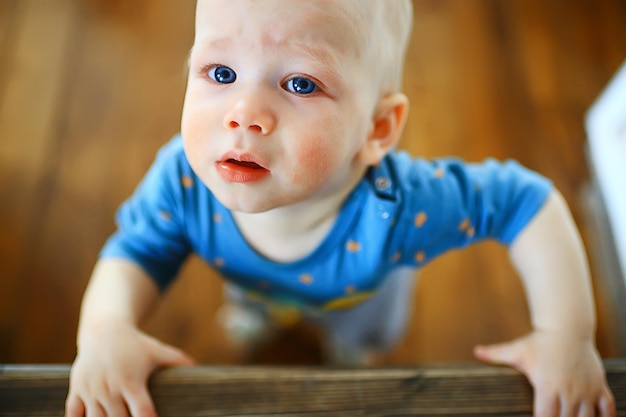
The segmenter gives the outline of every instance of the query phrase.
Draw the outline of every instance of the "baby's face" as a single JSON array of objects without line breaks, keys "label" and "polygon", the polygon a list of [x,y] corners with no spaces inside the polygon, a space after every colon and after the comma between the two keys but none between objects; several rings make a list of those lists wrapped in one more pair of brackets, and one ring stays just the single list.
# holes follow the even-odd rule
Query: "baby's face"
[{"label": "baby's face", "polygon": [[195,172],[223,204],[234,210],[257,212],[346,191],[355,186],[366,168],[357,156],[372,128],[372,119],[379,92],[371,81],[362,54],[362,43],[346,5],[357,0],[228,0],[198,0],[195,43],[190,58],[190,70],[182,120],[182,131],[187,158]]}]

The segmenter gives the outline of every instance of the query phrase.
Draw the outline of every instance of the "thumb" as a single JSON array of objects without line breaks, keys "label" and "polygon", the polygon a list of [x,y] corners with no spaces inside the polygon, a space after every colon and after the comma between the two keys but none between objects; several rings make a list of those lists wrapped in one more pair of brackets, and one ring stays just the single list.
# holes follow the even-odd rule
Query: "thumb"
[{"label": "thumb", "polygon": [[476,358],[484,362],[494,364],[512,366],[518,369],[521,367],[521,358],[522,356],[520,350],[519,343],[515,341],[490,345],[479,345],[474,348],[474,354]]},{"label": "thumb", "polygon": [[153,357],[157,367],[180,366],[189,366],[194,364],[195,362],[192,358],[181,350],[172,346],[156,341],[155,349],[153,352]]}]

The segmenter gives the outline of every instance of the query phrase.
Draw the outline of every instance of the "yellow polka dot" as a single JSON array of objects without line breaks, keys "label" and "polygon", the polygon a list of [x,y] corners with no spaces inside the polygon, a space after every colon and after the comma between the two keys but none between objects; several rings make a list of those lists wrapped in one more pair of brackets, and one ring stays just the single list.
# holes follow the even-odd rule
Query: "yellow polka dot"
[{"label": "yellow polka dot", "polygon": [[422,251],[418,251],[415,256],[415,260],[419,263],[422,263],[425,259],[426,257],[424,252]]},{"label": "yellow polka dot", "polygon": [[192,178],[188,176],[183,176],[181,180],[183,187],[187,188],[191,188],[194,184],[194,182]]},{"label": "yellow polka dot", "polygon": [[475,234],[475,229],[473,227],[469,227],[466,232],[466,236],[470,238],[472,238]]},{"label": "yellow polka dot", "polygon": [[353,241],[349,241],[346,245],[346,249],[350,252],[357,252],[361,250],[361,245],[359,242]]},{"label": "yellow polka dot", "polygon": [[401,258],[401,253],[399,252],[397,252],[393,254],[392,258],[392,262],[398,262]]},{"label": "yellow polka dot", "polygon": [[221,223],[222,221],[222,216],[218,213],[217,213],[213,215],[213,221],[216,223]]},{"label": "yellow polka dot", "polygon": [[351,295],[356,293],[356,287],[353,285],[349,285],[351,286],[347,286],[344,291],[347,295]]},{"label": "yellow polka dot", "polygon": [[161,211],[159,212],[159,216],[162,220],[169,221],[170,221],[172,217],[170,213],[166,211]]},{"label": "yellow polka dot", "polygon": [[443,168],[439,168],[435,170],[434,175],[437,178],[443,178],[445,174],[445,172]]},{"label": "yellow polka dot", "polygon": [[312,284],[314,280],[312,276],[309,274],[301,274],[299,278],[299,282],[303,284],[308,285]]},{"label": "yellow polka dot", "polygon": [[427,215],[423,210],[416,215],[414,222],[415,226],[419,228],[423,226],[429,217]]},{"label": "yellow polka dot", "polygon": [[215,258],[213,263],[214,263],[215,266],[219,268],[223,267],[225,264],[225,263],[224,259],[220,258]]},{"label": "yellow polka dot", "polygon": [[459,225],[459,230],[465,231],[469,229],[471,226],[469,219],[464,219]]}]

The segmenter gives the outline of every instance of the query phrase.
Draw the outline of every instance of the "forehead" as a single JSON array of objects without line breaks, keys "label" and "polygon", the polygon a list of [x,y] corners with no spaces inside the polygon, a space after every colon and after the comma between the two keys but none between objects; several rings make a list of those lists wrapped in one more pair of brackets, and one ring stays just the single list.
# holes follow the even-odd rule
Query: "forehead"
[{"label": "forehead", "polygon": [[218,43],[227,44],[231,42],[243,40],[263,47],[295,45],[299,48],[304,48],[303,53],[315,49],[332,53],[360,55],[365,40],[367,24],[356,0],[198,0],[196,16],[196,44]]}]

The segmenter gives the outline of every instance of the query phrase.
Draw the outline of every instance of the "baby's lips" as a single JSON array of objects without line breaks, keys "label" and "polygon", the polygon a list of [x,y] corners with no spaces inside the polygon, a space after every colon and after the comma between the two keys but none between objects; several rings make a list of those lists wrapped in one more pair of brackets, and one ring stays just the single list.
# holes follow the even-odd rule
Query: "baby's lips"
[{"label": "baby's lips", "polygon": [[237,165],[241,167],[246,169],[259,170],[265,170],[267,169],[263,167],[255,162],[241,161],[240,161],[233,159],[229,159],[224,162],[224,163]]},{"label": "baby's lips", "polygon": [[265,165],[259,158],[254,155],[250,153],[245,153],[239,154],[235,152],[227,152],[221,159],[218,163],[224,164],[233,164],[244,168],[251,169],[263,169],[270,171]]},{"label": "baby's lips", "polygon": [[218,174],[226,181],[234,183],[252,183],[265,179],[270,173],[270,171],[261,165],[253,161],[245,160],[240,160],[233,158],[229,158],[217,162],[216,167]]}]

